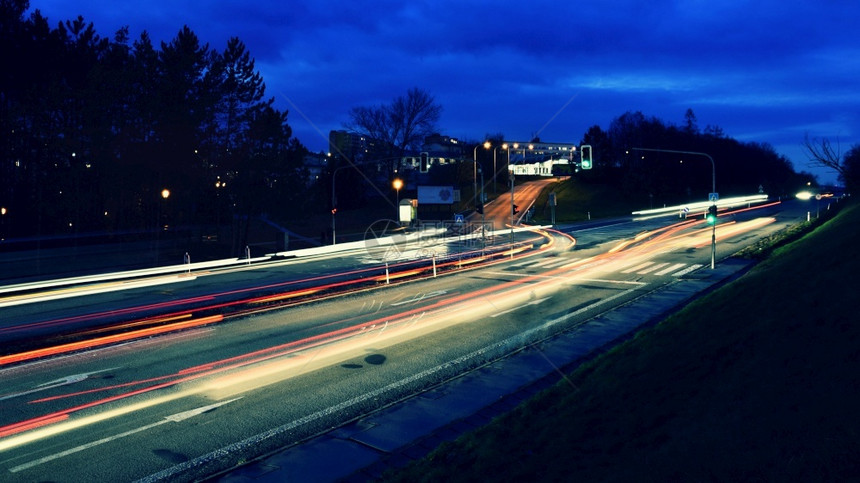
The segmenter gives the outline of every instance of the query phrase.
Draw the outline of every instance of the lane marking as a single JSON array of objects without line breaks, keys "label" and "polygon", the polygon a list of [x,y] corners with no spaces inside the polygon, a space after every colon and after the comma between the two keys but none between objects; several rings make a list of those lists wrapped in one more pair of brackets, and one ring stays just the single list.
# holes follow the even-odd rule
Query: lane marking
[{"label": "lane marking", "polygon": [[562,258],[562,259],[555,263],[549,265],[545,268],[557,268],[563,265],[568,265],[571,261],[571,259],[567,258]]},{"label": "lane marking", "polygon": [[613,284],[630,285],[640,286],[648,285],[648,282],[634,281],[613,280],[603,279],[578,279],[571,282],[571,285],[575,285],[581,282],[600,282]]},{"label": "lane marking", "polygon": [[551,297],[545,297],[545,298],[534,300],[527,303],[523,305],[506,310],[490,316],[491,318],[495,318],[506,314],[523,308],[532,305],[537,305],[544,302]]},{"label": "lane marking", "polygon": [[440,296],[449,293],[445,290],[438,290],[430,292],[427,293],[417,294],[410,299],[404,301],[388,304],[391,306],[397,306],[415,303],[423,301],[431,298]]},{"label": "lane marking", "polygon": [[[554,264],[559,263],[559,259],[556,257],[552,257],[537,263],[528,268],[535,268],[549,266]],[[564,259],[562,259],[561,264],[565,263],[567,261]]]},{"label": "lane marking", "polygon": [[9,471],[15,473],[91,448],[123,438],[170,422],[180,422],[210,411],[240,399],[243,397],[238,397],[233,399],[228,400],[170,415],[156,422],[79,446],[10,468]]},{"label": "lane marking", "polygon": [[655,263],[656,262],[650,261],[638,265],[621,271],[621,273],[631,273],[636,272],[645,268]]},{"label": "lane marking", "polygon": [[513,267],[518,267],[530,265],[536,263],[534,260],[527,260],[515,264],[509,265]]},{"label": "lane marking", "polygon": [[685,263],[676,263],[660,271],[655,273],[655,275],[666,275],[670,273],[680,269],[686,265]]},{"label": "lane marking", "polygon": [[639,274],[644,275],[656,270],[664,267],[670,263],[659,263],[661,264],[656,264],[643,270],[636,272]]},{"label": "lane marking", "polygon": [[675,277],[680,277],[698,269],[702,267],[704,265],[698,264],[694,264],[689,267],[683,270],[673,274],[671,275]]},{"label": "lane marking", "polygon": [[41,384],[32,389],[26,391],[0,396],[0,401],[31,394],[83,381],[89,378],[90,375],[111,371],[119,369],[118,367],[96,371],[72,375],[59,379]]}]

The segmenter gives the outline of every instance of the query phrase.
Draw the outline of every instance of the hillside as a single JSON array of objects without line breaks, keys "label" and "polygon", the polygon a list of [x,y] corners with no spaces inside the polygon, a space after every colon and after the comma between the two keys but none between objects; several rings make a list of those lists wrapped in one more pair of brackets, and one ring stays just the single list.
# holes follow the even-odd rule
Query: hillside
[{"label": "hillside", "polygon": [[682,311],[584,365],[563,381],[487,426],[444,446],[385,481],[843,481],[860,476],[857,410],[860,405],[860,321],[856,306],[860,260],[856,252],[860,207],[853,205],[812,233],[779,249],[742,278],[692,303]]}]

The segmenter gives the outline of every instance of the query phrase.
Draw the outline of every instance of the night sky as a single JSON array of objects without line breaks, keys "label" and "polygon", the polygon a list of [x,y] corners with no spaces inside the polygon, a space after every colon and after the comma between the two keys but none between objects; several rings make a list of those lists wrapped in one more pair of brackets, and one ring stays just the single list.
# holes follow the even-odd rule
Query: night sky
[{"label": "night sky", "polygon": [[693,109],[700,129],[718,125],[726,135],[742,141],[767,142],[801,169],[815,173],[821,182],[835,182],[835,174],[810,168],[802,144],[805,135],[838,141],[843,151],[860,142],[860,37],[856,29],[860,6],[856,0],[760,0],[756,1],[688,0],[605,0],[582,2],[558,0],[506,1],[388,1],[305,0],[280,2],[154,0],[131,2],[84,0],[31,0],[31,10],[39,9],[52,25],[82,15],[105,38],[127,24],[133,41],[146,29],[156,46],[173,39],[186,24],[209,46],[222,52],[231,36],[245,42],[278,108],[289,111],[289,122],[297,138],[312,151],[327,151],[328,130],[342,128],[351,107],[385,104],[414,86],[429,92],[444,109],[439,125],[441,133],[472,141],[501,132],[508,140],[525,140],[534,136],[550,142],[579,142],[586,130],[595,124],[607,130],[611,120],[629,110],[681,126],[687,108]]}]

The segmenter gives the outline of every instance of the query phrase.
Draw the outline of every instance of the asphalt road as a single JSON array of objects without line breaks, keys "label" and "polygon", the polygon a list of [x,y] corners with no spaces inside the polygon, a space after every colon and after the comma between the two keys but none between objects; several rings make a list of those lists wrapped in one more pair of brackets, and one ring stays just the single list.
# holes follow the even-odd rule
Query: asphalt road
[{"label": "asphalt road", "polygon": [[[551,235],[552,242],[524,256],[421,281],[374,288],[278,310],[264,311],[189,330],[0,369],[0,467],[4,481],[132,481],[204,455],[217,455],[197,470],[204,475],[301,440],[396,401],[558,331],[569,329],[596,315],[708,267],[710,259],[710,230],[700,223],[684,225],[669,217],[644,221],[624,220],[594,228],[561,227],[577,240],[559,233]],[[717,231],[718,260],[806,215],[801,206],[787,204],[723,217]],[[240,440],[254,443],[225,455],[217,451]],[[547,326],[548,319],[564,322]]]}]

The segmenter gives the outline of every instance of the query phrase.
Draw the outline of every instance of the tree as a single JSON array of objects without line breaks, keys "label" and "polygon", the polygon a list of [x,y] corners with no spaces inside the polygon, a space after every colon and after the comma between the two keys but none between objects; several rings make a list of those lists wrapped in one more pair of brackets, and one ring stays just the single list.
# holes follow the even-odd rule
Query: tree
[{"label": "tree", "polygon": [[698,134],[699,131],[698,128],[696,116],[691,108],[688,108],[685,113],[683,131],[688,134]]},{"label": "tree", "polygon": [[375,157],[398,157],[398,162],[392,165],[393,170],[399,168],[399,158],[406,150],[419,148],[425,137],[436,131],[436,125],[443,110],[429,93],[416,87],[407,91],[406,95],[397,97],[389,104],[376,107],[353,107],[349,113],[350,120],[344,125],[347,129],[357,132],[369,138],[377,148],[377,152],[370,154]]},{"label": "tree", "polygon": [[223,54],[216,55],[212,77],[214,90],[219,93],[215,108],[215,130],[224,150],[238,150],[245,141],[241,138],[246,135],[251,121],[257,111],[274,104],[274,98],[264,103],[265,85],[259,72],[255,71],[255,61],[251,57],[244,44],[236,37],[229,39],[227,47]]},{"label": "tree", "polygon": [[847,189],[852,192],[856,192],[860,187],[860,144],[855,144],[845,155],[843,159],[843,166],[844,170],[843,175],[843,181]]},{"label": "tree", "polygon": [[804,138],[803,144],[809,158],[811,168],[812,167],[831,169],[837,173],[839,178],[847,185],[850,177],[845,161],[842,157],[838,140],[835,148],[829,139],[825,138],[820,139],[816,138],[811,139],[807,133]]}]

